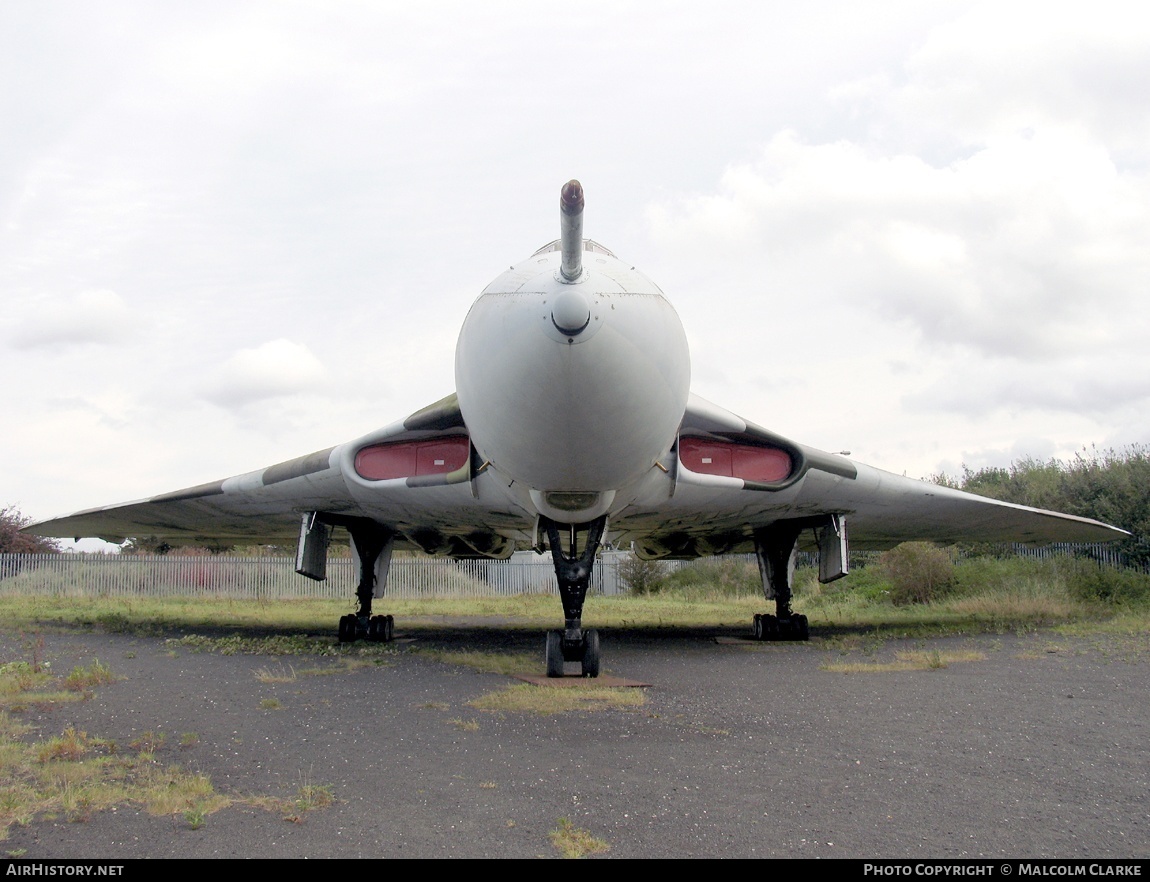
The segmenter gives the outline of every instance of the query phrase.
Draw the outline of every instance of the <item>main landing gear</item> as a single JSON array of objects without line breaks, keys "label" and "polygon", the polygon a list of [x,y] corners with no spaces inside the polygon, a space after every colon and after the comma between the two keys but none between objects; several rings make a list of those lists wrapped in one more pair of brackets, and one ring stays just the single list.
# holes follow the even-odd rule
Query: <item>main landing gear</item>
[{"label": "main landing gear", "polygon": [[394,636],[394,620],[392,616],[372,615],[372,600],[377,593],[382,596],[386,584],[395,536],[395,532],[369,519],[313,511],[302,516],[296,561],[296,573],[318,581],[326,579],[327,554],[333,526],[345,526],[351,535],[351,546],[357,565],[357,612],[339,618],[338,639],[340,643],[350,643],[360,638],[375,642],[390,642]]},{"label": "main landing gear", "polygon": [[[557,678],[565,676],[565,662],[580,662],[582,677],[598,677],[600,669],[600,648],[598,632],[593,629],[585,631],[581,628],[581,614],[593,569],[595,555],[602,538],[606,523],[606,516],[602,516],[589,523],[561,526],[569,534],[566,552],[563,545],[560,525],[544,517],[540,517],[540,528],[545,529],[553,560],[565,617],[565,628],[561,631],[549,631],[546,636],[546,669],[548,678]],[[582,552],[576,550],[579,531],[587,532]]]},{"label": "main landing gear", "polygon": [[388,575],[394,539],[394,533],[372,522],[352,524],[348,526],[352,541],[352,548],[356,558],[359,580],[356,593],[357,601],[357,612],[340,617],[338,628],[339,643],[350,643],[362,638],[372,642],[391,642],[394,637],[394,620],[392,615],[372,615],[372,601],[377,589],[382,596]]},{"label": "main landing gear", "polygon": [[754,530],[754,545],[766,600],[775,599],[776,614],[754,614],[752,632],[754,639],[764,641],[805,641],[810,638],[807,616],[791,612],[793,576],[801,526],[784,521]]}]

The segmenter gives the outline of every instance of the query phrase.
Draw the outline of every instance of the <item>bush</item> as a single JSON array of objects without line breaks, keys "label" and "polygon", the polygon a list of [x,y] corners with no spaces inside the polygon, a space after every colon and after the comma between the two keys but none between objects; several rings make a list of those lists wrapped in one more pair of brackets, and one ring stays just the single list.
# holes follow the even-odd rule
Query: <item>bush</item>
[{"label": "bush", "polygon": [[0,507],[0,553],[9,554],[31,554],[58,553],[60,548],[57,540],[20,532],[21,528],[31,523],[31,518],[25,517],[12,505]]},{"label": "bush", "polygon": [[890,601],[896,605],[906,605],[916,603],[928,603],[941,598],[951,591],[955,582],[955,566],[948,552],[929,543],[908,541],[886,552],[880,557],[878,565],[881,573],[891,584]]},{"label": "bush", "polygon": [[1084,560],[1074,561],[1068,572],[1067,581],[1073,595],[1083,600],[1116,603],[1138,603],[1150,600],[1150,575],[1130,570],[1121,570]]},{"label": "bush", "polygon": [[762,595],[762,585],[757,563],[753,556],[733,556],[700,559],[664,578],[662,590],[677,590],[689,598],[720,596],[728,597],[733,596]]},{"label": "bush", "polygon": [[1150,563],[1150,495],[1146,491],[1150,478],[1150,448],[1136,444],[1121,450],[1085,448],[1068,461],[1051,460],[1046,463],[1029,457],[1012,463],[1009,469],[985,468],[976,472],[964,466],[961,478],[937,475],[932,479],[937,483],[1000,500],[1093,518],[1130,530],[1134,535],[1117,544],[1130,563]]},{"label": "bush", "polygon": [[876,564],[858,567],[852,562],[850,573],[847,577],[827,583],[818,583],[818,567],[805,567],[796,569],[794,592],[796,596],[809,595],[819,598],[824,601],[839,602],[843,601],[858,602],[887,602],[890,594],[890,582]]},{"label": "bush", "polygon": [[658,593],[662,586],[662,569],[657,561],[649,560],[644,560],[635,555],[631,554],[619,561],[618,570],[618,577],[633,595],[645,595]]}]

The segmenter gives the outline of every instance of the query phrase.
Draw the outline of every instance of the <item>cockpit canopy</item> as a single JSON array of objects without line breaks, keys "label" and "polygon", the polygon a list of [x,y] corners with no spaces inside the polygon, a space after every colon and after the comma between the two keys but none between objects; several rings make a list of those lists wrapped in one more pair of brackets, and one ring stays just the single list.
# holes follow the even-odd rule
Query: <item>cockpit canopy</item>
[{"label": "cockpit canopy", "polygon": [[[610,250],[596,241],[584,238],[583,241],[583,248],[584,252],[598,253],[613,257],[617,256]],[[557,239],[540,248],[530,256],[533,257],[550,252],[562,251],[562,239]]]}]

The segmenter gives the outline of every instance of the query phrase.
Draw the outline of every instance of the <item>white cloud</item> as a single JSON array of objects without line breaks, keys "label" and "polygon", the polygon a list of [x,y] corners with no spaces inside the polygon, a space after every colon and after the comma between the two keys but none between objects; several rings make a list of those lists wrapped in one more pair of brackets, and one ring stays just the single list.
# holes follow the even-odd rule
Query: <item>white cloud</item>
[{"label": "white cloud", "polygon": [[243,406],[260,400],[316,391],[326,379],[326,369],[305,345],[285,339],[278,339],[251,349],[241,349],[221,364],[201,390],[204,398],[225,407]]},{"label": "white cloud", "polygon": [[[115,500],[130,475],[135,494],[184,486],[338,442],[410,412],[451,390],[451,345],[471,298],[502,268],[556,235],[557,187],[574,175],[588,188],[587,233],[652,275],[681,313],[691,342],[696,391],[793,437],[918,475],[967,456],[1010,456],[1020,438],[1055,453],[1092,442],[1120,445],[1147,435],[1144,293],[1150,285],[1150,124],[1142,85],[1150,76],[1148,17],[1117,17],[1111,4],[817,4],[779,13],[764,4],[679,5],[653,20],[644,4],[594,3],[557,23],[554,11],[512,3],[500,16],[474,4],[407,9],[269,4],[144,7],[113,2],[96,14],[75,3],[68,16],[29,5],[0,37],[0,72],[17,86],[0,96],[10,135],[0,147],[0,336],[9,371],[38,377],[9,394],[28,431],[0,439],[6,460],[27,463],[10,490],[53,511],[77,507],[75,481],[45,483],[67,450],[71,473],[91,476],[81,503]],[[91,404],[99,415],[44,413],[61,393]],[[61,291],[117,292],[103,310]],[[53,433],[56,460],[46,462],[31,426]],[[70,424],[100,447],[73,443]]]},{"label": "white cloud", "polygon": [[112,345],[131,339],[141,322],[117,293],[104,289],[82,291],[71,297],[43,297],[28,303],[14,305],[7,321],[11,342],[18,349],[30,349],[42,347],[60,347],[88,344]]},{"label": "white cloud", "polygon": [[[1150,409],[1150,363],[1144,353],[1150,325],[1143,303],[1150,279],[1150,122],[1138,78],[1123,77],[1149,66],[1147,22],[1121,23],[1109,7],[1060,7],[980,6],[934,22],[918,45],[880,70],[862,71],[827,90],[828,102],[844,111],[839,132],[814,138],[798,129],[777,130],[754,159],[731,162],[711,192],[663,197],[648,211],[649,230],[667,264],[698,291],[722,295],[685,307],[695,358],[719,359],[724,371],[696,370],[697,390],[814,443],[844,444],[890,468],[923,475],[968,459],[981,465],[1026,453],[1018,444],[1033,444],[1035,456],[1066,455],[1091,442],[1122,445],[1144,434]],[[760,356],[752,366],[738,355],[745,350]]]},{"label": "white cloud", "polygon": [[[1061,367],[1068,357],[1141,363],[1146,327],[1139,304],[1150,287],[1150,267],[1144,243],[1150,240],[1150,188],[1142,175],[1117,172],[1104,147],[1078,128],[1053,126],[1038,133],[996,138],[969,157],[936,169],[917,156],[887,155],[853,143],[803,144],[793,132],[781,133],[772,140],[757,163],[730,168],[714,195],[654,207],[649,214],[653,236],[668,250],[692,246],[724,256],[723,289],[755,291],[768,302],[800,292],[819,309],[807,311],[807,321],[849,323],[879,319],[910,332],[902,346],[916,343],[925,351],[953,346],[973,357],[1044,363],[1045,379],[1060,385],[1060,395],[1046,398],[1070,410],[1091,407],[1102,388]],[[802,320],[802,310],[791,308],[790,320]]]}]

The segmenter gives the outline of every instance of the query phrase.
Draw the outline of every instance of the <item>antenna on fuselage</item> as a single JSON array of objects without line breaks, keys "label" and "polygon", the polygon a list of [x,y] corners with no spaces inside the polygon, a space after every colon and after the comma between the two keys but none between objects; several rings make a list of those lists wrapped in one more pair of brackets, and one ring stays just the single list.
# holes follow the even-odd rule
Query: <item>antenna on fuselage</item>
[{"label": "antenna on fuselage", "polygon": [[560,199],[561,217],[561,249],[562,253],[561,274],[563,279],[569,282],[574,281],[581,275],[583,246],[582,221],[584,206],[584,194],[580,181],[572,179],[563,186]]}]

